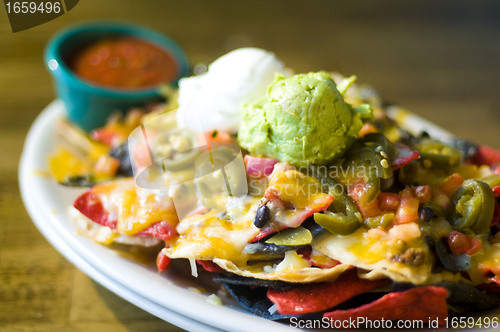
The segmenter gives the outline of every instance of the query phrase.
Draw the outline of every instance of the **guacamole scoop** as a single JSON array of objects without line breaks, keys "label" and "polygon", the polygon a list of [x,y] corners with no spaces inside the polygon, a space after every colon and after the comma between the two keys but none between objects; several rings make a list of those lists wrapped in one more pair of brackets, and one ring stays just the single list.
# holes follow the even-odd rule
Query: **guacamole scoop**
[{"label": "guacamole scoop", "polygon": [[243,119],[238,134],[238,140],[241,146],[249,151],[252,155],[273,157],[299,167],[312,164],[324,165],[341,156],[353,142],[361,129],[363,119],[371,117],[371,110],[365,104],[355,108],[345,102],[335,83],[329,74],[325,72],[298,74],[288,78],[278,75],[268,88],[266,97],[253,104],[244,107]]}]

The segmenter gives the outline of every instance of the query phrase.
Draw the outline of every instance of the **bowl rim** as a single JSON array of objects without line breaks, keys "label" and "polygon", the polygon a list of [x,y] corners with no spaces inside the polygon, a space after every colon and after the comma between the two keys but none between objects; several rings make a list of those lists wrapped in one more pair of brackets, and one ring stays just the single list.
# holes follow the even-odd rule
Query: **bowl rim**
[{"label": "bowl rim", "polygon": [[[97,32],[108,32],[132,36],[151,42],[170,54],[178,67],[178,76],[174,79],[173,84],[175,85],[178,79],[188,75],[189,71],[189,64],[186,56],[183,50],[170,38],[150,28],[126,22],[106,20],[107,21],[93,21],[71,25],[52,36],[45,48],[44,55],[44,61],[47,68],[56,81],[60,82],[64,81],[68,84],[84,90],[89,93],[101,95],[106,95],[110,97],[150,97],[157,96],[159,91],[164,84],[163,82],[150,87],[129,89],[115,88],[97,84],[79,77],[71,70],[62,58],[61,53],[61,49],[71,43],[74,36]],[[57,64],[56,68],[51,68],[50,61],[55,60]]]}]

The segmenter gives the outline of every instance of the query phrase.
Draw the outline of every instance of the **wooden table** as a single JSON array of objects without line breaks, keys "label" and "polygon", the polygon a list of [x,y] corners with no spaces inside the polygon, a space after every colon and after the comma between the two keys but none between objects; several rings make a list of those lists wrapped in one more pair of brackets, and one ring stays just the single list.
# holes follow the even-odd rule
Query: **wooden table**
[{"label": "wooden table", "polygon": [[360,81],[372,84],[389,100],[396,102],[461,136],[500,148],[500,110],[498,104],[500,81],[500,6],[494,2],[432,1],[407,2],[391,1],[356,1],[345,4],[323,1],[255,1],[244,7],[234,1],[146,1],[118,0],[108,1],[86,0],[79,3],[72,11],[44,25],[15,34],[11,32],[4,9],[0,9],[0,150],[3,155],[0,167],[0,330],[5,331],[104,331],[162,331],[179,329],[128,303],[94,282],[64,259],[38,232],[24,209],[19,193],[17,178],[18,162],[27,130],[37,115],[54,97],[51,80],[42,60],[43,49],[49,37],[58,30],[71,24],[92,19],[118,19],[147,25],[170,36],[184,48],[192,63],[213,61],[217,57],[234,48],[242,46],[256,46],[274,51],[287,65],[299,72],[327,69],[358,75]]}]

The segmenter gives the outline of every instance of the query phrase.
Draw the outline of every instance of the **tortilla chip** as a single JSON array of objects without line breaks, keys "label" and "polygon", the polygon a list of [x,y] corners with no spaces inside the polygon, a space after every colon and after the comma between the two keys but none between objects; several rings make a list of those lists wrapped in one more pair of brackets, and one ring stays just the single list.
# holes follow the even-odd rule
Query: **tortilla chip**
[{"label": "tortilla chip", "polygon": [[334,267],[328,269],[324,269],[311,267],[294,270],[286,270],[270,272],[265,272],[265,263],[260,263],[250,266],[238,266],[230,261],[216,258],[212,261],[225,270],[232,273],[245,277],[268,280],[280,280],[288,282],[303,283],[327,281],[332,281],[336,280],[338,276],[348,269],[351,266],[347,264],[340,264]]},{"label": "tortilla chip", "polygon": [[359,278],[355,270],[351,270],[343,274],[336,280],[332,282],[314,283],[300,285],[288,290],[281,290],[269,289],[267,293],[268,298],[277,305],[278,312],[282,314],[298,315],[326,310],[338,305],[356,296],[390,283],[388,279],[372,280],[374,281]]}]

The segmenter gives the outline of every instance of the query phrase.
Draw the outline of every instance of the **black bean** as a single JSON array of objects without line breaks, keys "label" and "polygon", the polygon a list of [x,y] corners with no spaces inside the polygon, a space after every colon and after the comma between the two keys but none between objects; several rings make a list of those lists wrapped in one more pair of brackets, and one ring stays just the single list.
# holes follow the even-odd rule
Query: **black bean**
[{"label": "black bean", "polygon": [[257,210],[256,215],[254,220],[254,224],[257,228],[261,228],[265,226],[269,220],[270,218],[270,209],[266,206],[268,205],[261,205]]},{"label": "black bean", "polygon": [[111,157],[116,158],[119,162],[118,174],[120,175],[127,176],[133,176],[133,171],[131,162],[129,154],[128,143],[126,142],[122,144],[117,146],[110,151],[109,154]]},{"label": "black bean", "polygon": [[421,209],[420,212],[419,216],[422,221],[427,222],[431,221],[431,220],[434,215],[434,210],[430,207],[425,207]]}]

